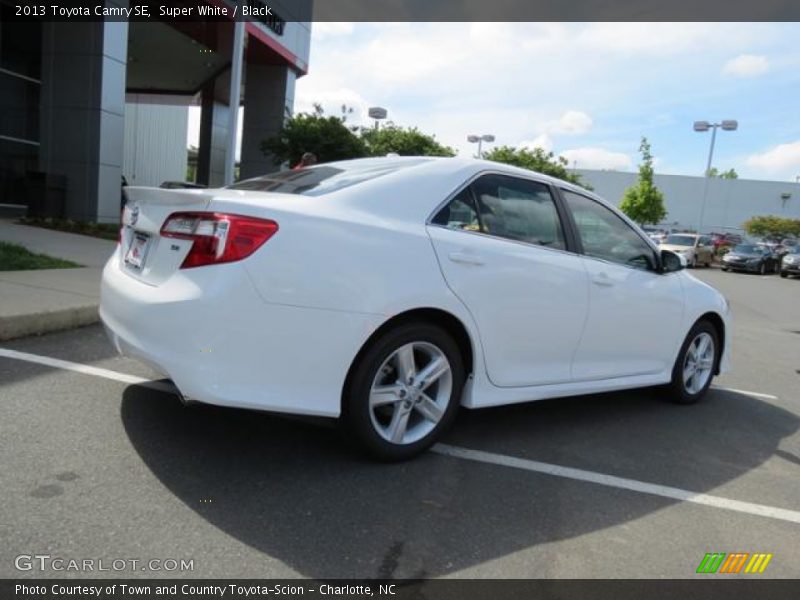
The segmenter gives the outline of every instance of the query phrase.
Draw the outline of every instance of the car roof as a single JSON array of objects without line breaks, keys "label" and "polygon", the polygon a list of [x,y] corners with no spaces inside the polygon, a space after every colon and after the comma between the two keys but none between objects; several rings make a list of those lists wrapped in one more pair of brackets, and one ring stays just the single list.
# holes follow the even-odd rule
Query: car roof
[{"label": "car roof", "polygon": [[533,179],[589,196],[608,204],[603,198],[580,186],[539,172],[494,161],[464,157],[399,156],[386,156],[354,159],[324,163],[320,165],[343,168],[354,167],[374,167],[389,166],[396,164],[411,167],[398,170],[398,174],[413,176],[417,171],[433,172],[437,171],[443,174],[454,174],[458,172],[467,176],[476,175],[483,172],[493,172],[531,179]]}]

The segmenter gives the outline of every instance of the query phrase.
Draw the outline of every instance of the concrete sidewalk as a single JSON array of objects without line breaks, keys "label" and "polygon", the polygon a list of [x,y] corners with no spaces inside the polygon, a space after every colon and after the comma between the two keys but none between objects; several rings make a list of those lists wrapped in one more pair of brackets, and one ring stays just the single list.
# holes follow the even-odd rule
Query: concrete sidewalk
[{"label": "concrete sidewalk", "polygon": [[102,267],[116,247],[116,242],[17,224],[12,221],[0,220],[0,240],[22,245],[31,251],[69,260],[82,265],[83,268],[24,271],[0,271],[0,341],[91,324],[98,321],[99,287]]}]

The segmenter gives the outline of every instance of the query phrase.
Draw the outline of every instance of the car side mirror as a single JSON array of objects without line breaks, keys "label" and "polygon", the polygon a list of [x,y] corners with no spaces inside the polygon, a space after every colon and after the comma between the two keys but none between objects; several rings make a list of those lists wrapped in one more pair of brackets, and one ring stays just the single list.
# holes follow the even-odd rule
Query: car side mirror
[{"label": "car side mirror", "polygon": [[685,257],[669,250],[662,250],[660,256],[661,256],[662,272],[667,273],[680,271],[687,266],[687,261]]}]

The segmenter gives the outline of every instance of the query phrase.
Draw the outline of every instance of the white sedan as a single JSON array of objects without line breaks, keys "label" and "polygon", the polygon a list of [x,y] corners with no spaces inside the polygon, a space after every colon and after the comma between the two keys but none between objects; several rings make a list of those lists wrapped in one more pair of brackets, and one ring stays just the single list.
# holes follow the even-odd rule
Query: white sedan
[{"label": "white sedan", "polygon": [[172,380],[186,400],[235,407],[339,418],[354,439],[373,455],[385,459],[407,459],[433,444],[453,421],[459,406],[474,408],[662,384],[675,402],[692,403],[703,397],[714,375],[727,369],[730,352],[729,307],[722,294],[688,274],[676,254],[660,252],[641,230],[612,206],[583,188],[526,170],[472,159],[395,157],[337,162],[250,179],[224,189],[176,190],[128,187],[120,245],[104,269],[100,315],[118,351],[143,361]]}]

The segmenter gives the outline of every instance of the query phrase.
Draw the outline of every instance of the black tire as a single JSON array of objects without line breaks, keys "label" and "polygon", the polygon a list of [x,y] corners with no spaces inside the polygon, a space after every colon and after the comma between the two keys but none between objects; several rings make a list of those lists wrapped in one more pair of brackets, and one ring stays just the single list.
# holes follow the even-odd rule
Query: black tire
[{"label": "black tire", "polygon": [[729,271],[728,267],[723,266],[722,268],[721,266],[721,270],[724,272],[728,272]]},{"label": "black tire", "polygon": [[[399,461],[409,459],[423,452],[436,442],[454,420],[458,410],[465,380],[465,368],[460,350],[450,334],[440,327],[426,322],[404,324],[388,331],[375,340],[361,353],[353,367],[343,395],[341,423],[349,439],[355,442],[372,457],[384,461]],[[408,344],[417,342],[432,345],[444,355],[449,363],[451,376],[451,392],[442,416],[432,429],[421,438],[410,443],[394,443],[383,437],[376,429],[370,404],[370,398],[373,382],[384,363],[399,349]],[[410,413],[415,414],[413,408]]]},{"label": "black tire", "polygon": [[[664,389],[670,401],[679,404],[693,404],[699,401],[705,394],[710,386],[718,366],[721,349],[719,345],[719,337],[716,329],[709,321],[700,320],[691,329],[683,343],[674,364],[671,381]],[[709,333],[714,342],[714,353],[711,374],[701,389],[693,393],[687,390],[683,377],[683,371],[687,358],[687,353],[692,342],[702,333]]]},{"label": "black tire", "polygon": [[786,278],[788,277],[788,273],[784,272],[780,272],[780,277],[782,278]]}]

